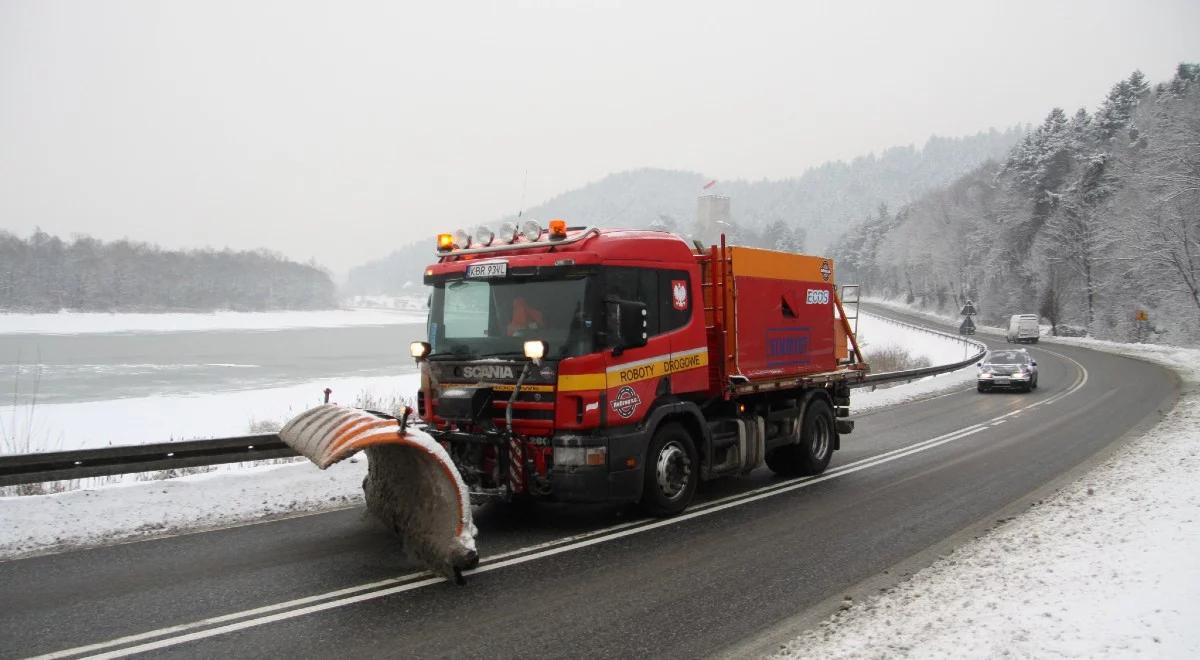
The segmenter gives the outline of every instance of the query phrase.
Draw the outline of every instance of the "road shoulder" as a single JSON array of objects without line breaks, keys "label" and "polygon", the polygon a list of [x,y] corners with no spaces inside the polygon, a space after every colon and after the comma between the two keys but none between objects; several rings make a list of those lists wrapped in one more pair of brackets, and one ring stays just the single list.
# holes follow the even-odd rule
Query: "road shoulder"
[{"label": "road shoulder", "polygon": [[1166,366],[1182,377],[1177,401],[1160,421],[1150,418],[1099,453],[1046,486],[937,545],[779,625],[724,655],[741,657],[771,655],[788,658],[978,656],[1014,653],[1020,656],[1145,654],[1182,656],[1200,653],[1200,635],[1194,627],[1200,608],[1200,488],[1194,476],[1200,469],[1200,366],[1200,350],[1125,345],[1084,340],[1054,342],[1117,353]]}]

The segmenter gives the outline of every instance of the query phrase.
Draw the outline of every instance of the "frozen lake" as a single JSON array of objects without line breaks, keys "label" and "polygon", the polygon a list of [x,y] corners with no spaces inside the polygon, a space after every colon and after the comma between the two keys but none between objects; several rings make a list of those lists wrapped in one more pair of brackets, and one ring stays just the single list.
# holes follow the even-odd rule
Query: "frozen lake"
[{"label": "frozen lake", "polygon": [[158,395],[171,396],[202,394],[217,391],[270,388],[327,377],[382,376],[415,369],[407,345],[423,334],[423,322],[412,322],[381,326],[355,326],[266,330],[209,330],[178,332],[140,332],[66,335],[0,334],[0,374],[9,404],[15,384],[19,402],[67,403]]},{"label": "frozen lake", "polygon": [[363,392],[385,397],[415,395],[416,370],[407,345],[424,334],[423,316],[411,312],[331,311],[257,314],[0,315],[0,441],[10,447],[19,442],[34,451],[246,434],[252,421],[279,421],[321,401],[323,388],[333,387],[335,400],[350,403]]}]

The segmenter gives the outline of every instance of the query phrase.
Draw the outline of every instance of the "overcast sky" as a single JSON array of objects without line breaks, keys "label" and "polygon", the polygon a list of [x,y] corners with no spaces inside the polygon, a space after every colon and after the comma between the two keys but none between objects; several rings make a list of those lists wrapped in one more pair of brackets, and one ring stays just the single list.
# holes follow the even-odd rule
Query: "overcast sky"
[{"label": "overcast sky", "polygon": [[1040,120],[1052,106],[1093,108],[1115,81],[1140,67],[1154,83],[1168,78],[1179,61],[1200,61],[1200,2],[1012,2],[705,2],[595,1],[459,2],[68,2],[0,0],[0,228],[25,235],[37,226],[53,233],[135,238],[168,246],[269,247],[297,259],[315,258],[339,272],[401,244],[517,211],[527,170],[527,206],[618,170],[647,166],[694,170],[721,179],[796,176],[809,166],[927,139]]}]

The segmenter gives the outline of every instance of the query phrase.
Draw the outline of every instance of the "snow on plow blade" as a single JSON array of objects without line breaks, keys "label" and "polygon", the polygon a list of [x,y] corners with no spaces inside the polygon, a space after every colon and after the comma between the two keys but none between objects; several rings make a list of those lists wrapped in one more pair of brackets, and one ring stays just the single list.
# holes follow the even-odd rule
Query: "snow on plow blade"
[{"label": "snow on plow blade", "polygon": [[444,448],[421,430],[403,427],[402,421],[358,409],[326,403],[306,411],[289,421],[278,434],[284,442],[323,469],[365,449],[368,460],[368,473],[363,485],[368,510],[403,539],[406,548],[433,570],[461,582],[461,571],[478,565],[474,541],[476,529],[473,523],[465,484]]}]

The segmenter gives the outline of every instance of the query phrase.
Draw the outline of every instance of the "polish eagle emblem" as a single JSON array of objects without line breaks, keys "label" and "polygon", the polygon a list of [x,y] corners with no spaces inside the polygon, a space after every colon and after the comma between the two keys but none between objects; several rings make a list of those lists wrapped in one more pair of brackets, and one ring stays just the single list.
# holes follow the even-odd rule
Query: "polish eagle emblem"
[{"label": "polish eagle emblem", "polygon": [[681,311],[686,311],[688,304],[688,292],[685,280],[672,280],[672,298],[674,309]]}]

